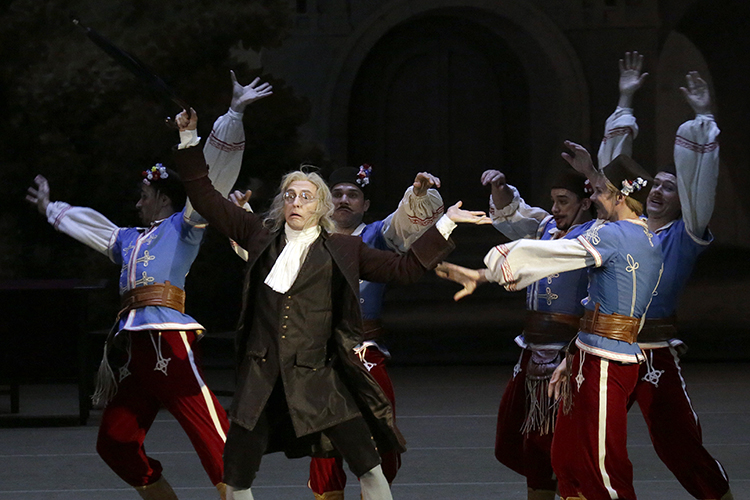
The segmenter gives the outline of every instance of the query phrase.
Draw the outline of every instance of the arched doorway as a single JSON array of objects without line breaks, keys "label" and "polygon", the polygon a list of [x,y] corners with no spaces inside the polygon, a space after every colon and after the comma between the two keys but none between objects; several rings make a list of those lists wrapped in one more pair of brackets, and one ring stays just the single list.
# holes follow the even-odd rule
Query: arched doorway
[{"label": "arched doorway", "polygon": [[438,15],[425,15],[393,27],[370,51],[360,68],[352,86],[348,120],[348,164],[371,163],[375,169],[372,188],[373,215],[383,215],[393,210],[417,172],[426,170],[440,177],[443,182],[441,192],[447,204],[462,199],[466,208],[486,209],[488,193],[479,183],[481,173],[488,168],[503,170],[522,189],[526,188],[527,175],[522,172],[529,164],[529,92],[523,65],[516,55],[501,38],[487,28],[468,19]]}]

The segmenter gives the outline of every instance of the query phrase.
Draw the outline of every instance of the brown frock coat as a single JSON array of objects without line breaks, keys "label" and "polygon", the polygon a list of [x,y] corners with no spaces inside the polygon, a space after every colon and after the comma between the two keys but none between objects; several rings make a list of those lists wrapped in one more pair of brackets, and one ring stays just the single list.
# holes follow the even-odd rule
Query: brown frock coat
[{"label": "brown frock coat", "polygon": [[248,251],[248,263],[243,296],[243,308],[236,336],[238,371],[238,384],[229,414],[231,421],[249,429],[254,427],[279,377],[282,381],[296,438],[308,437],[296,443],[285,443],[280,447],[290,455],[328,452],[326,440],[309,439],[311,435],[362,414],[369,426],[380,452],[392,449],[404,451],[404,439],[395,426],[393,408],[382,390],[354,353],[353,348],[362,342],[362,322],[358,298],[360,278],[369,281],[407,283],[414,282],[444,259],[454,248],[452,241],[446,239],[433,227],[420,237],[405,255],[369,248],[359,237],[322,233],[311,247],[295,282],[286,294],[276,294],[262,282],[283,246],[283,231],[271,232],[264,226],[260,217],[236,206],[222,196],[211,186],[201,148],[194,147],[175,151],[176,166],[195,209],[213,226]]}]

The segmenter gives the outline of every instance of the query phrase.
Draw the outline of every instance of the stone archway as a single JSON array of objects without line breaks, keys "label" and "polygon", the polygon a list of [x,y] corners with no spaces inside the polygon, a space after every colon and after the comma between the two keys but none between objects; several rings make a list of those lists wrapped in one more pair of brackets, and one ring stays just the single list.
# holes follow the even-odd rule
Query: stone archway
[{"label": "stone archway", "polygon": [[418,0],[409,2],[399,1],[389,3],[366,21],[358,23],[358,28],[343,46],[324,92],[323,119],[329,133],[328,149],[334,162],[341,164],[350,161],[350,111],[355,81],[372,50],[394,29],[430,17],[473,23],[482,30],[496,37],[518,61],[522,69],[528,94],[527,108],[529,129],[522,146],[527,152],[525,171],[531,191],[528,195],[531,199],[544,199],[546,194],[550,162],[558,161],[561,142],[568,137],[578,141],[589,136],[589,104],[587,86],[578,60],[568,41],[547,16],[526,3],[510,0],[488,2],[476,0],[467,2]]}]

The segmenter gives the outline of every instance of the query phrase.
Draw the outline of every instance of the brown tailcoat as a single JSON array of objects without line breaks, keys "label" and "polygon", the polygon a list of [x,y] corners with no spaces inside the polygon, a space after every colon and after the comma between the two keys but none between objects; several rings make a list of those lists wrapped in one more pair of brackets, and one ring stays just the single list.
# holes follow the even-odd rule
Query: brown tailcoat
[{"label": "brown tailcoat", "polygon": [[[455,246],[433,227],[414,243],[405,255],[369,248],[359,237],[323,233],[312,246],[295,282],[286,294],[273,297],[263,280],[280,248],[281,238],[264,227],[261,218],[237,207],[216,192],[207,177],[207,170],[201,149],[194,147],[175,151],[176,164],[194,208],[213,226],[248,251],[248,264],[243,296],[243,309],[236,338],[239,373],[238,385],[230,413],[232,421],[249,429],[253,429],[277,379],[281,376],[295,432],[298,438],[312,434],[362,414],[368,423],[381,452],[391,449],[404,450],[404,440],[394,423],[393,408],[382,390],[353,352],[353,348],[362,341],[362,322],[358,299],[360,278],[370,281],[408,283],[416,281],[427,270],[433,268],[451,252]],[[258,297],[277,309],[256,311]],[[258,321],[257,313],[261,313],[265,321]],[[289,443],[288,452],[296,443]]]}]

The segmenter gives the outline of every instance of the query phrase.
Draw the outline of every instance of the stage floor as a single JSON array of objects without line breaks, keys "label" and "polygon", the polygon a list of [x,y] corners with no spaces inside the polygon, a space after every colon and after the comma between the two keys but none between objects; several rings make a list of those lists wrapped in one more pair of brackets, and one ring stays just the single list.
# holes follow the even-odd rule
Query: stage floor
[{"label": "stage floor", "polygon": [[[512,370],[512,365],[497,366],[395,367],[391,373],[396,387],[398,423],[409,448],[393,487],[393,498],[407,500],[498,500],[527,498],[524,478],[498,464],[493,454],[496,413],[501,394]],[[54,500],[137,499],[137,494],[108,469],[94,451],[100,412],[94,411],[86,426],[49,428],[0,428],[0,499],[22,498]],[[682,366],[694,406],[701,420],[706,447],[726,468],[736,500],[750,500],[750,363],[693,363]],[[146,442],[147,452],[163,464],[165,477],[170,481],[181,500],[218,499],[189,442],[177,423],[168,413],[162,412],[154,423]],[[629,453],[634,466],[636,492],[641,500],[678,500],[691,498],[654,454],[642,415],[634,407],[629,420]],[[254,488],[255,499],[298,500],[314,498],[306,486],[308,459],[287,460],[281,453],[265,457]],[[21,394],[22,413],[76,412],[76,391],[74,386],[23,386]],[[225,370],[207,371],[209,385],[217,389],[228,389],[232,374]],[[359,498],[358,482],[351,475],[345,496],[351,500]],[[0,395],[0,414],[9,412],[7,398]],[[220,398],[223,404],[228,404],[227,398]]]}]

